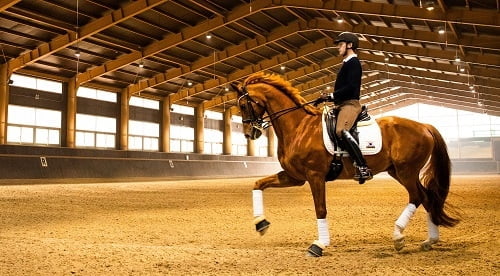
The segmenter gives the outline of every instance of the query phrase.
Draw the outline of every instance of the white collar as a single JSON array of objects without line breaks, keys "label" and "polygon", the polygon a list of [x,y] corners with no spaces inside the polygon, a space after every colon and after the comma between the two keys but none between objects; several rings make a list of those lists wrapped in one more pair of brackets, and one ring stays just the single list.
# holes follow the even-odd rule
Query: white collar
[{"label": "white collar", "polygon": [[352,54],[348,56],[343,60],[344,63],[350,60],[351,58],[356,57],[357,57],[357,54]]}]

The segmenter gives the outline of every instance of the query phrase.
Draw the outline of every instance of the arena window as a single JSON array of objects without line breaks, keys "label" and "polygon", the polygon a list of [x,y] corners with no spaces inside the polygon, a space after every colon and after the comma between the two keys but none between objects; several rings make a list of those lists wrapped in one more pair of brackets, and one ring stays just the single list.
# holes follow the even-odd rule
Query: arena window
[{"label": "arena window", "polygon": [[129,105],[134,106],[152,109],[159,110],[159,101],[155,100],[153,100],[132,96],[129,101]]},{"label": "arena window", "polygon": [[78,91],[77,92],[77,96],[80,97],[88,98],[97,100],[111,102],[116,103],[117,101],[117,94],[115,93],[101,90],[85,87],[79,87]]},{"label": "arena window", "polygon": [[392,115],[411,119],[417,121],[431,124],[437,128],[446,140],[449,152],[451,158],[492,158],[492,145],[491,138],[500,136],[500,117],[496,116],[492,116],[482,113],[478,113],[425,104],[421,103],[412,105],[408,106],[388,112],[379,114],[375,117]]},{"label": "arena window", "polygon": [[33,89],[37,90],[62,94],[62,82],[55,81],[37,78],[24,75],[12,74],[10,78],[12,82],[11,86],[15,86]]},{"label": "arena window", "polygon": [[171,125],[170,128],[171,137],[170,144],[170,150],[173,152],[194,152],[194,129],[191,127],[175,125]]},{"label": "arena window", "polygon": [[129,149],[132,150],[159,151],[159,124],[155,123],[140,121],[133,120],[129,120]]},{"label": "arena window", "polygon": [[115,148],[116,126],[116,119],[108,117],[83,114],[76,114],[76,146],[79,147],[111,148]]},{"label": "arena window", "polygon": [[61,113],[60,111],[39,108],[14,105],[8,105],[7,143],[14,144],[48,145],[60,145]]}]

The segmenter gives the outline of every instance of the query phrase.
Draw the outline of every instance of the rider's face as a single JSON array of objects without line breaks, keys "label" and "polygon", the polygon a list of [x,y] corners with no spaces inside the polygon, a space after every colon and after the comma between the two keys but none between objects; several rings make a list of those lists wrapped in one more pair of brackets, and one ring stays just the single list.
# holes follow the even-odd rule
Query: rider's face
[{"label": "rider's face", "polygon": [[347,51],[346,46],[346,42],[340,42],[338,43],[338,47],[339,55],[341,56],[345,56],[345,55]]}]

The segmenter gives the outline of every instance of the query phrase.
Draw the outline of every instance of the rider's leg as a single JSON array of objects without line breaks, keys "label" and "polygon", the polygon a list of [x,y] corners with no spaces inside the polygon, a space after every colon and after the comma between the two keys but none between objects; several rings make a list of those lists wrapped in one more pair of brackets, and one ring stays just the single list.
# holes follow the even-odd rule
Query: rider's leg
[{"label": "rider's leg", "polygon": [[367,180],[369,180],[373,178],[370,170],[367,166],[366,162],[357,143],[347,130],[342,130],[342,140],[344,147],[349,153],[351,157],[355,162],[355,166],[356,166],[358,170],[357,174],[355,174],[354,178],[359,181],[360,184],[363,184]]},{"label": "rider's leg", "polygon": [[361,152],[357,143],[350,134],[349,131],[352,127],[354,125],[355,121],[361,110],[361,105],[360,107],[359,101],[354,100],[350,101],[347,101],[340,105],[339,108],[340,109],[337,120],[336,133],[337,136],[341,141],[343,148],[348,151],[352,159],[355,163],[355,167],[357,168],[357,172],[354,177],[361,185],[367,180],[372,178],[371,172],[368,168],[364,158]]}]

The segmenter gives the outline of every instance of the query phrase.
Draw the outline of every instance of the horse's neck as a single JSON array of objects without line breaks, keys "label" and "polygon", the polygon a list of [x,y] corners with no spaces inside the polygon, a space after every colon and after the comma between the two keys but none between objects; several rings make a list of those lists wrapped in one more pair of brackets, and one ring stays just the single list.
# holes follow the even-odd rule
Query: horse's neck
[{"label": "horse's neck", "polygon": [[[272,121],[273,126],[276,134],[277,139],[283,141],[288,137],[290,137],[289,133],[294,133],[298,128],[304,117],[310,116],[302,108],[297,110],[291,111],[287,113]],[[268,105],[268,114],[276,114],[281,111],[286,109],[295,107],[297,105],[290,100],[285,101],[278,99],[270,99]]]}]

